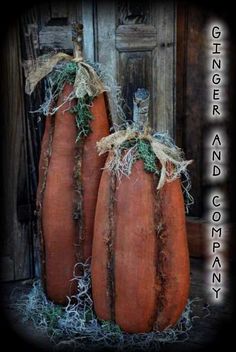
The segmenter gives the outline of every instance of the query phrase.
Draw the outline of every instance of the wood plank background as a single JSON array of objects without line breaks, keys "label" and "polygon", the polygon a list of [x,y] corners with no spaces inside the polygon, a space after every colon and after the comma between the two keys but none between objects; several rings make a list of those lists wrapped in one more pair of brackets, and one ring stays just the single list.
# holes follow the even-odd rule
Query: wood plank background
[{"label": "wood plank background", "polygon": [[4,217],[4,231],[2,265],[8,270],[2,270],[4,278],[10,280],[27,277],[31,277],[33,273],[33,264],[32,255],[33,251],[32,244],[32,227],[31,216],[32,212],[30,200],[28,160],[28,155],[26,133],[26,121],[24,113],[24,97],[22,93],[23,88],[22,71],[20,62],[19,27],[18,22],[8,33],[5,44],[4,56],[2,56],[2,71],[1,76],[4,82],[4,88],[1,93],[1,97],[3,108],[5,112],[2,126],[4,131],[2,138],[2,166],[4,170],[3,177],[3,193],[4,205],[2,209]]}]

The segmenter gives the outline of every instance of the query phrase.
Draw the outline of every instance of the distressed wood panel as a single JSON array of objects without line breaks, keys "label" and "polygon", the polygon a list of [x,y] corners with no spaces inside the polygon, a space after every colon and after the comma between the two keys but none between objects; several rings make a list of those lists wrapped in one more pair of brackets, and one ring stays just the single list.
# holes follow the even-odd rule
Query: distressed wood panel
[{"label": "distressed wood panel", "polygon": [[62,3],[63,2],[56,3],[55,1],[51,1],[40,5],[39,11],[40,17],[39,22],[39,43],[41,52],[46,52],[54,50],[57,51],[64,51],[72,54],[73,49],[72,36],[72,26],[73,24],[81,21],[81,2],[77,3],[78,2]]},{"label": "distressed wood panel", "polygon": [[69,13],[68,3],[57,2],[55,1],[51,1],[49,2],[50,4],[51,14],[51,18],[67,18]]},{"label": "distressed wood panel", "polygon": [[[35,212],[36,193],[38,181],[38,167],[40,152],[40,148],[44,127],[44,119],[37,113],[32,114],[30,111],[35,111],[39,107],[43,100],[44,92],[44,87],[42,83],[39,83],[31,96],[25,95],[25,115],[24,119],[25,125],[25,130],[24,139],[27,144],[27,148],[28,156],[27,156],[29,193],[28,197],[29,197],[28,205],[24,203],[25,194],[19,192],[21,199],[19,206],[23,218],[27,221],[32,223],[31,236],[29,240],[32,244],[33,250],[31,255],[31,259],[33,264],[33,275],[39,277],[41,273],[41,264],[40,253],[41,249],[40,244],[40,239],[37,232],[37,228]],[[33,8],[21,17],[21,56],[23,60],[36,59],[40,54],[39,45],[35,45],[35,37],[34,33],[28,35],[27,30],[34,23],[39,23],[40,21],[39,13],[37,8]],[[31,211],[31,217],[29,217],[29,212],[27,208]]]},{"label": "distressed wood panel", "polygon": [[[126,114],[127,118],[132,120],[133,100],[133,94],[138,88],[143,87],[149,90],[151,95],[152,89],[152,77],[148,73],[149,68],[152,63],[152,52],[145,52],[121,52],[119,56],[120,78],[120,83],[122,87],[122,94],[126,97],[127,105],[129,109],[126,109]],[[152,96],[149,97],[152,99]]]},{"label": "distressed wood panel", "polygon": [[45,26],[56,25],[68,25],[80,20],[81,20],[81,2],[86,0],[83,0],[79,2],[73,1],[67,2],[62,2],[48,1],[41,4],[37,7],[38,18],[38,22],[40,25],[40,29]]},{"label": "distressed wood panel", "polygon": [[108,71],[116,78],[118,77],[117,57],[118,53],[115,47],[115,38],[116,22],[115,24],[116,16],[116,9],[114,1],[106,1],[102,2],[98,2],[96,5],[95,22],[95,33],[96,37],[95,40],[96,44],[96,48],[95,59],[99,62],[105,65]]},{"label": "distressed wood panel", "polygon": [[[106,72],[112,76],[119,82],[118,78],[119,76],[118,68],[117,64],[118,56],[118,52],[116,51],[115,44],[114,36],[116,27],[115,20],[116,22],[116,12],[115,5],[113,1],[109,2],[105,1],[103,2],[97,2],[94,9],[94,46],[95,50],[94,55],[95,61],[96,61],[103,65],[106,70]],[[116,112],[113,106],[111,104],[111,115],[113,119],[113,123],[122,123],[116,119]]]},{"label": "distressed wood panel", "polygon": [[[209,244],[211,233],[211,227],[205,220],[195,217],[188,217],[186,222],[187,230],[188,243],[190,255],[192,257],[209,259],[210,256],[212,256],[212,248]],[[235,227],[235,223],[225,223],[224,226],[223,233],[224,241],[224,245],[219,253],[221,257],[228,261],[233,259],[235,255],[235,250],[234,252],[235,244],[235,237],[231,235],[235,232],[233,230]]]},{"label": "distressed wood panel", "polygon": [[205,70],[204,41],[205,37],[204,30],[204,26],[206,18],[202,10],[195,6],[188,6],[187,13],[185,9],[185,15],[187,15],[187,19],[185,22],[187,35],[186,39],[185,52],[184,77],[183,100],[183,131],[182,135],[183,141],[183,145],[187,159],[193,159],[194,161],[189,168],[192,185],[191,193],[195,200],[194,204],[190,207],[190,215],[201,217],[202,215],[203,190],[202,186],[203,162],[203,142],[204,108],[206,105],[205,78],[204,74]]},{"label": "distressed wood panel", "polygon": [[[175,47],[176,43],[175,36],[175,7],[173,2],[163,3],[156,3],[153,1],[148,1],[144,5],[139,5],[132,1],[126,2],[122,1],[118,4],[114,1],[97,3],[95,18],[95,43],[97,43],[97,54],[95,56],[99,62],[103,63],[116,79],[121,86],[131,111],[133,107],[131,102],[134,92],[133,88],[140,87],[149,88],[152,99],[150,106],[150,120],[153,127],[162,130],[168,130],[172,136],[174,135],[175,121]],[[133,71],[134,77],[129,73],[125,64],[127,57],[132,57],[133,53],[145,60],[150,61],[142,75],[138,70]],[[137,58],[137,64],[141,62]],[[148,87],[144,86],[148,81]],[[127,52],[132,53],[128,56]],[[127,119],[131,118],[128,114]]]},{"label": "distressed wood panel", "polygon": [[94,39],[95,37],[95,33],[94,33],[96,29],[94,21],[94,9],[92,1],[87,2],[89,1],[82,0],[81,3],[81,16],[83,24],[83,54],[84,58],[93,62],[95,61],[95,43]]},{"label": "distressed wood panel", "polygon": [[40,49],[42,50],[46,50],[50,49],[53,50],[62,49],[66,51],[67,50],[73,50],[72,33],[72,26],[70,25],[67,25],[63,26],[45,26],[39,33],[39,37]]},{"label": "distressed wood panel", "polygon": [[168,130],[171,135],[175,138],[175,61],[176,51],[175,26],[176,28],[175,19],[175,7],[174,2],[170,2],[156,3],[151,12],[151,21],[157,28],[157,44],[158,46],[154,54],[152,69],[152,74],[155,78],[153,85],[153,127],[158,130],[163,131]]},{"label": "distressed wood panel", "polygon": [[151,1],[147,0],[144,2],[139,2],[132,0],[130,1],[119,1],[118,4],[118,8],[117,25],[143,24],[147,24],[150,23],[150,15]]},{"label": "distressed wood panel", "polygon": [[33,272],[31,256],[33,252],[31,237],[32,233],[32,223],[29,221],[24,221],[21,217],[19,206],[22,200],[19,195],[24,192],[25,196],[24,200],[24,204],[29,204],[29,189],[27,163],[27,148],[25,138],[24,107],[23,97],[22,70],[20,58],[19,28],[18,23],[10,29],[9,28],[4,48],[5,55],[2,58],[2,63],[1,67],[2,71],[1,77],[4,84],[1,94],[4,114],[3,115],[3,163],[4,167],[3,176],[3,205],[4,219],[3,258],[2,275],[4,280],[12,280],[30,278]]},{"label": "distressed wood panel", "polygon": [[177,4],[177,31],[176,38],[177,36],[176,59],[176,64],[177,68],[176,73],[176,141],[178,146],[182,148],[184,147],[184,138],[183,140],[184,133],[184,129],[185,113],[186,91],[186,76],[187,52],[187,28],[188,30],[187,23],[188,7],[181,2]]},{"label": "distressed wood panel", "polygon": [[156,28],[153,26],[141,24],[136,25],[120,25],[116,30],[116,38],[115,36],[116,44],[116,48],[120,51],[137,51],[151,49],[155,48],[157,44],[156,41]]}]

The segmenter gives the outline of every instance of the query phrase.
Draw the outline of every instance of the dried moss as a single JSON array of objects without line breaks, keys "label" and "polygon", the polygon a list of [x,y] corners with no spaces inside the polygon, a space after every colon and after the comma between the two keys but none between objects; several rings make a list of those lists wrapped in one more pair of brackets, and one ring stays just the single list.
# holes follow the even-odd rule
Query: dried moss
[{"label": "dried moss", "polygon": [[23,324],[28,321],[31,321],[38,332],[47,335],[52,343],[53,350],[57,350],[76,351],[100,350],[108,348],[117,351],[137,350],[160,351],[160,344],[167,343],[182,342],[186,340],[192,327],[192,321],[196,318],[193,313],[193,304],[197,299],[188,302],[183,313],[175,327],[167,329],[163,331],[154,331],[147,333],[132,334],[124,332],[118,325],[111,321],[98,320],[93,308],[93,302],[91,294],[91,280],[90,263],[76,265],[83,271],[81,275],[73,277],[78,286],[78,291],[77,295],[73,296],[73,304],[70,298],[66,307],[59,306],[48,300],[44,293],[40,281],[36,281],[31,290],[28,294],[17,295],[17,300],[12,293],[12,298],[14,302],[10,307],[19,313]]}]

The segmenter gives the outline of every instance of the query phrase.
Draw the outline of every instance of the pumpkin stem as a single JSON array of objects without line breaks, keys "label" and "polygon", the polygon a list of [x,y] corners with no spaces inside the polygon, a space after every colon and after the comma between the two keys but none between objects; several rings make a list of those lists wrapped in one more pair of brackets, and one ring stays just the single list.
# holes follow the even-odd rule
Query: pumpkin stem
[{"label": "pumpkin stem", "polygon": [[133,120],[138,126],[141,130],[145,128],[148,124],[148,117],[149,107],[150,95],[147,89],[143,88],[138,88],[134,95],[133,102]]},{"label": "pumpkin stem", "polygon": [[83,25],[77,23],[73,25],[72,35],[73,47],[73,51],[74,57],[73,61],[75,61],[79,62],[83,61],[82,49],[83,37]]}]

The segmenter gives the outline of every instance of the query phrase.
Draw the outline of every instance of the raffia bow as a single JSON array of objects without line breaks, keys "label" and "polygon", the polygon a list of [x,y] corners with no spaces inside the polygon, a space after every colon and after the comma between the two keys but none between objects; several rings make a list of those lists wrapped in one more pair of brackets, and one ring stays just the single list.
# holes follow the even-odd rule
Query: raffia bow
[{"label": "raffia bow", "polygon": [[50,73],[51,73],[55,66],[62,60],[76,62],[78,67],[74,83],[74,92],[76,98],[83,98],[86,94],[91,97],[97,96],[105,91],[104,86],[94,69],[88,64],[82,61],[81,62],[81,58],[74,58],[68,54],[62,53],[57,53],[53,55],[44,55],[39,57],[33,61],[30,60],[25,62],[24,66],[25,70],[26,83],[25,84],[25,92],[30,95],[34,90],[37,84]]},{"label": "raffia bow", "polygon": [[[163,187],[165,181],[170,182],[174,180],[179,177],[181,173],[185,171],[187,167],[193,160],[184,160],[182,150],[175,145],[168,145],[158,140],[158,133],[155,134],[155,136],[151,134],[148,128],[141,132],[134,127],[127,127],[127,129],[118,131],[108,136],[101,139],[97,144],[97,148],[99,155],[101,155],[109,151],[113,152],[113,160],[106,163],[105,168],[106,168],[113,172],[118,172],[119,168],[118,163],[120,163],[122,169],[121,173],[127,176],[131,173],[131,168],[129,167],[124,168],[124,160],[127,160],[129,150],[125,156],[120,152],[120,148],[123,143],[130,140],[135,139],[143,139],[149,141],[149,142],[154,153],[159,161],[161,165],[160,176],[159,181],[157,187],[158,190]],[[170,163],[175,167],[169,168],[167,167],[168,163]],[[121,158],[123,159],[123,164],[121,159]]]}]

